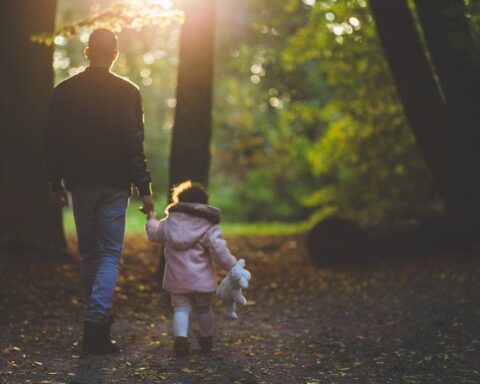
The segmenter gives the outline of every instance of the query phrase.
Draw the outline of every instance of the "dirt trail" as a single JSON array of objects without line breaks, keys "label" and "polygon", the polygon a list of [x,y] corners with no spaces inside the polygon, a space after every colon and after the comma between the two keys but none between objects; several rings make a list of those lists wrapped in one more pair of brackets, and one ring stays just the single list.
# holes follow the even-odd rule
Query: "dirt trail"
[{"label": "dirt trail", "polygon": [[156,266],[158,249],[141,238],[128,238],[126,245],[123,269],[116,295],[116,321],[114,325],[114,337],[124,349],[118,356],[80,357],[78,344],[84,307],[80,284],[78,262],[74,259],[63,261],[8,262],[1,265],[0,304],[0,382],[19,383],[256,383],[480,383],[480,258],[429,260],[388,261],[364,268],[315,269],[307,258],[301,236],[278,237],[238,237],[227,239],[235,256],[245,258],[253,276],[251,289],[247,290],[248,306],[240,309],[240,320],[234,322],[223,319],[221,305],[215,307],[217,329],[215,351],[209,356],[201,356],[194,337],[192,356],[185,361],[172,358],[171,311],[168,299],[152,276]]}]

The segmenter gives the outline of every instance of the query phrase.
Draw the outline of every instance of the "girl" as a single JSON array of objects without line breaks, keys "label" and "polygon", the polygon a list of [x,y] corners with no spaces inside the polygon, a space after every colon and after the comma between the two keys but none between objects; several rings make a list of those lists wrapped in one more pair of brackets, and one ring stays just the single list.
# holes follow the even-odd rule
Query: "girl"
[{"label": "girl", "polygon": [[228,271],[236,264],[237,260],[230,253],[222,237],[219,225],[221,212],[218,208],[208,205],[208,194],[201,184],[188,181],[175,187],[172,191],[172,203],[164,210],[167,216],[158,222],[155,212],[149,212],[146,227],[147,236],[150,241],[163,244],[166,264],[163,282],[163,288],[170,293],[174,313],[173,320],[173,329],[175,338],[174,352],[177,357],[185,357],[189,351],[188,331],[190,314],[193,308],[197,311],[200,335],[199,342],[202,353],[210,352],[213,346],[213,324],[212,299],[217,286],[214,262]]}]

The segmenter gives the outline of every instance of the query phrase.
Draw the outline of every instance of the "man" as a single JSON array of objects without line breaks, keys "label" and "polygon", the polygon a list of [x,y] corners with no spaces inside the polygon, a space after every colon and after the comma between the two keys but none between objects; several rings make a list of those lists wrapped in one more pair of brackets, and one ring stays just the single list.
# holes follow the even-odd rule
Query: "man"
[{"label": "man", "polygon": [[119,270],[125,224],[125,215],[132,184],[136,186],[143,203],[142,212],[147,213],[153,210],[150,175],[147,169],[143,146],[144,131],[141,98],[138,88],[130,82],[110,72],[110,68],[117,57],[117,39],[111,31],[99,28],[91,34],[85,53],[91,64],[85,71],[66,80],[54,89],[47,130],[47,172],[54,202],[63,207],[69,203],[63,184],[71,192],[80,253],[82,258],[82,278],[88,302],[87,314],[84,324],[83,353],[100,354],[118,352],[118,347],[111,341],[110,334],[112,319],[110,312]]}]

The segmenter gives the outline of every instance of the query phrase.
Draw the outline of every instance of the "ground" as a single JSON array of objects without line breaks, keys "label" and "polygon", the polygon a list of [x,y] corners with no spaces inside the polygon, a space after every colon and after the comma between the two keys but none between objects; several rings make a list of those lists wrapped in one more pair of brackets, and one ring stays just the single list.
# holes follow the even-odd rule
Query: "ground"
[{"label": "ground", "polygon": [[251,287],[246,293],[250,303],[239,310],[240,320],[230,321],[223,318],[221,304],[215,307],[217,329],[215,350],[209,356],[200,355],[194,339],[192,356],[184,361],[172,358],[171,311],[167,297],[153,276],[158,259],[158,248],[137,237],[127,239],[122,273],[116,295],[116,321],[113,329],[114,337],[124,350],[118,355],[101,357],[80,356],[79,341],[85,304],[81,294],[78,259],[74,257],[58,262],[42,259],[26,262],[20,257],[2,256],[0,289],[0,382],[11,383],[250,383],[480,383],[480,257],[456,258],[452,256],[423,259],[386,260],[368,267],[317,269],[308,260],[302,235],[286,236],[232,237],[227,240],[235,256],[245,258],[253,276]]}]

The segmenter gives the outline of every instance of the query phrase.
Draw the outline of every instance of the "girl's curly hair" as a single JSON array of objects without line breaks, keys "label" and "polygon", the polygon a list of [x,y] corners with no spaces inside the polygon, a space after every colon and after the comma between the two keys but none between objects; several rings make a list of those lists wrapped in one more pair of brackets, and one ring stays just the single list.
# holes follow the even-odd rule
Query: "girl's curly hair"
[{"label": "girl's curly hair", "polygon": [[205,188],[201,183],[195,182],[189,180],[177,185],[173,187],[171,193],[171,197],[172,203],[167,207],[166,211],[168,212],[169,208],[176,204],[181,203],[193,203],[208,204],[209,197],[208,193]]}]

